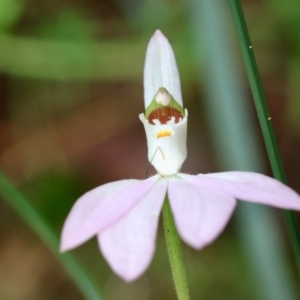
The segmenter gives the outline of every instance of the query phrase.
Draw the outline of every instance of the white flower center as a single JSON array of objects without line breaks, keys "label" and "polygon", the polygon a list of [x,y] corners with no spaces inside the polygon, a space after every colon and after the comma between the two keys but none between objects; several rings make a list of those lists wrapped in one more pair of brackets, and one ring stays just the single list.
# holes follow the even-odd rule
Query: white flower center
[{"label": "white flower center", "polygon": [[152,120],[153,124],[148,121],[143,114],[138,115],[144,126],[146,133],[148,149],[148,159],[160,175],[167,176],[177,174],[180,170],[183,163],[187,155],[186,143],[187,121],[188,112],[185,109],[185,116],[176,123],[174,117],[167,121],[167,123],[161,124],[160,120],[156,119]]}]

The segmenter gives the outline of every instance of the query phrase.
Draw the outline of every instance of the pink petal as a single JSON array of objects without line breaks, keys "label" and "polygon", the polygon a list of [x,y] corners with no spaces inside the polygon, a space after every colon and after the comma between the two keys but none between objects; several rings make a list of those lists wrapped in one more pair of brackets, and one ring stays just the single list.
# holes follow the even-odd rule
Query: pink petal
[{"label": "pink petal", "polygon": [[[197,185],[193,181],[189,180],[190,175],[183,179],[179,178],[170,178],[168,192],[171,207],[179,233],[182,239],[193,248],[200,249],[213,241],[222,232],[231,216],[236,204],[236,200],[232,197],[227,195],[222,195]],[[180,178],[183,174],[179,174]]]},{"label": "pink petal", "polygon": [[127,281],[131,281],[137,278],[146,270],[152,259],[155,249],[156,234],[160,212],[165,197],[167,186],[167,179],[160,179],[135,207],[119,221],[102,232],[98,236],[99,246],[104,256],[115,273]]},{"label": "pink petal", "polygon": [[229,195],[242,200],[270,205],[282,208],[300,210],[300,197],[297,193],[287,186],[274,179],[261,174],[249,172],[224,172],[222,173],[213,173],[205,175],[192,176],[188,175],[183,175],[183,178],[188,178],[196,184],[219,193]]},{"label": "pink petal", "polygon": [[162,87],[166,88],[168,91],[181,106],[183,106],[180,83],[180,79],[174,54],[171,46],[166,38],[159,29],[157,30],[152,37],[148,45],[144,70],[144,95],[145,107],[146,109],[157,93],[159,88]]},{"label": "pink petal", "polygon": [[157,181],[160,177],[156,175],[146,180],[125,180],[109,183],[101,186],[87,193],[77,200],[77,201],[71,210],[66,220],[62,231],[61,244],[61,251],[65,251],[73,248],[83,243],[98,233],[114,223],[130,210],[138,201],[142,199]]}]

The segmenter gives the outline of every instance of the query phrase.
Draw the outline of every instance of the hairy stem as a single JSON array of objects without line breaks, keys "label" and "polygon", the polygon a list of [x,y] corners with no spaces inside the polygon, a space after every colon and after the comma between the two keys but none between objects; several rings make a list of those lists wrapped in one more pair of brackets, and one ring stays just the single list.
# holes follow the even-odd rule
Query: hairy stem
[{"label": "hairy stem", "polygon": [[179,300],[190,300],[190,298],[185,268],[183,254],[182,250],[181,241],[176,229],[168,198],[166,197],[163,208],[163,220],[165,236],[166,244],[170,263],[175,287],[178,299]]}]

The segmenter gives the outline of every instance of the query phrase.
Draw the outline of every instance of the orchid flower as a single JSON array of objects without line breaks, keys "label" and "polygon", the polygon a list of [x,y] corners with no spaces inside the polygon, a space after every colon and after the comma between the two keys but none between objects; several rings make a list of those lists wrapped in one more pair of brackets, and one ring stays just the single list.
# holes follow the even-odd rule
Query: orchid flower
[{"label": "orchid flower", "polygon": [[255,203],[259,203],[287,209],[300,210],[300,197],[295,191],[276,180],[260,174],[248,172],[229,172],[193,175],[178,173],[187,155],[186,142],[187,122],[188,112],[183,107],[179,75],[173,51],[168,41],[158,29],[151,39],[148,46],[144,72],[144,90],[145,114],[138,115],[145,128],[148,147],[148,158],[158,174],[144,180],[123,180],[105,184],[92,190],[84,195],[75,203],[64,224],[61,241],[61,250],[66,251],[77,247],[97,234],[100,250],[114,272],[126,281],[131,281],[139,277],[148,267],[152,259],[155,249],[156,235],[160,213],[167,194],[178,232],[184,242],[195,249],[200,249],[213,242],[224,229],[234,210],[238,199]]}]

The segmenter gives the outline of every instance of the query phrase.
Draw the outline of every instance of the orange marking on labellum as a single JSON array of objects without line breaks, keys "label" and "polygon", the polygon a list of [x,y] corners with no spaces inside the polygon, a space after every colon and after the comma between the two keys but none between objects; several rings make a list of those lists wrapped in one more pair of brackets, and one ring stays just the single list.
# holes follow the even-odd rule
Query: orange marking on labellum
[{"label": "orange marking on labellum", "polygon": [[180,120],[180,118],[184,118],[183,117],[180,111],[174,108],[166,106],[166,107],[156,109],[150,113],[148,119],[150,124],[151,124],[155,125],[156,124],[152,121],[156,119],[160,121],[161,124],[167,124],[167,122],[171,120],[172,117],[176,118],[175,119],[175,123],[178,123]]},{"label": "orange marking on labellum", "polygon": [[170,136],[174,133],[170,130],[162,130],[157,133],[157,138],[168,137],[166,136]]}]

